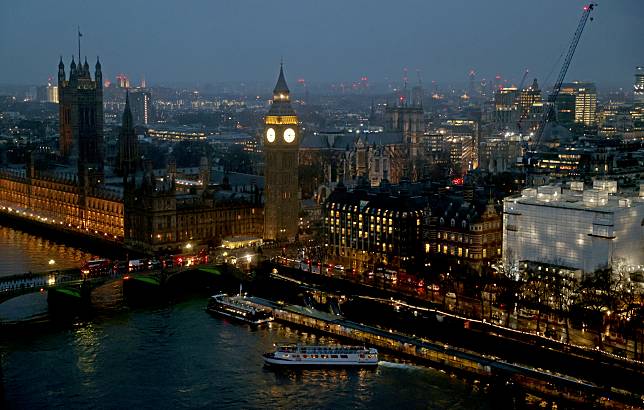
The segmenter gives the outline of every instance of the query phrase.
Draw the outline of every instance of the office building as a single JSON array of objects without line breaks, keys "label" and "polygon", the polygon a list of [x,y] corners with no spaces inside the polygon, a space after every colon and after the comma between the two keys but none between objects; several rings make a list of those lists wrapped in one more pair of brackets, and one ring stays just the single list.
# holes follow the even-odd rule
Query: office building
[{"label": "office building", "polygon": [[518,91],[516,87],[499,87],[494,95],[494,121],[498,129],[510,128],[514,128],[518,122],[519,116]]},{"label": "office building", "polygon": [[644,107],[644,66],[638,66],[635,71],[634,94],[634,104],[639,107]]},{"label": "office building", "polygon": [[137,89],[130,92],[130,100],[133,119],[135,125],[143,125],[147,126],[155,121],[154,108],[152,102],[152,97],[150,92],[145,90]]},{"label": "office building", "polygon": [[587,126],[592,126],[597,124],[597,91],[594,83],[577,82],[563,84],[556,103],[557,107],[557,121],[563,125],[568,126],[574,124],[581,124]]}]

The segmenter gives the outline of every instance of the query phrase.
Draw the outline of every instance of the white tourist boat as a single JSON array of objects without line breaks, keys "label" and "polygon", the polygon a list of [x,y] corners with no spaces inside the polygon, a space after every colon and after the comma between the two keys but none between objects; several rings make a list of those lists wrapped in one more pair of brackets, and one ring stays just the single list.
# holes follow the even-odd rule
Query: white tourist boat
[{"label": "white tourist boat", "polygon": [[378,353],[376,349],[356,346],[316,346],[293,344],[281,344],[276,346],[275,351],[263,354],[265,363],[269,365],[282,366],[317,366],[340,367],[344,366],[349,367],[370,367],[378,365]]}]

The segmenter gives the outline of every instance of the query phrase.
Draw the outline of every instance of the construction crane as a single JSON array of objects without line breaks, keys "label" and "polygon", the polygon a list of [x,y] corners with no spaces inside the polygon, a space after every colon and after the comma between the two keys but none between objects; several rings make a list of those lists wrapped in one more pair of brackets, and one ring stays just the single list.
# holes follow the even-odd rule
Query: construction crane
[{"label": "construction crane", "polygon": [[533,150],[539,147],[546,125],[555,119],[555,104],[561,89],[562,84],[569,67],[582,33],[591,13],[598,4],[591,3],[583,7],[583,13],[577,27],[557,79],[548,98],[546,111],[542,119],[535,137],[535,141],[533,145]]},{"label": "construction crane", "polygon": [[526,79],[529,72],[530,71],[526,68],[523,75],[518,87],[518,91],[520,94],[522,90]]}]

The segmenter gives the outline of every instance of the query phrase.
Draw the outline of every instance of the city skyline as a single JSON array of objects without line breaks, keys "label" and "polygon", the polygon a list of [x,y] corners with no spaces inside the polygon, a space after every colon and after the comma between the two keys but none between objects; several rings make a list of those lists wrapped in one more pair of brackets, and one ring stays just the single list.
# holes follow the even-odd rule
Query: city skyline
[{"label": "city skyline", "polygon": [[[104,65],[105,77],[111,79],[123,71],[138,83],[142,77],[151,85],[186,81],[198,84],[256,80],[271,83],[278,57],[283,56],[289,77],[313,82],[353,81],[365,75],[373,82],[400,82],[406,67],[410,82],[416,82],[418,70],[424,82],[466,82],[468,71],[475,69],[477,81],[486,78],[489,82],[498,73],[511,84],[517,84],[526,68],[547,87],[552,82],[576,21],[585,2],[577,1],[566,3],[547,1],[534,7],[497,0],[492,4],[471,4],[463,1],[446,4],[426,4],[408,1],[403,4],[353,4],[300,5],[289,1],[280,2],[279,6],[259,4],[193,4],[189,10],[168,2],[152,10],[144,4],[115,3],[112,8],[127,13],[115,13],[95,5],[73,2],[62,4],[44,14],[38,14],[38,2],[4,3],[1,7],[1,38],[10,38],[19,31],[22,41],[0,41],[0,54],[4,60],[19,62],[5,67],[2,83],[8,85],[43,83],[55,73],[55,63],[46,66],[42,61],[57,61],[61,54],[66,64],[76,55],[76,24],[51,31],[49,21],[79,21],[83,33],[81,54],[93,63],[99,54]],[[600,5],[582,39],[567,78],[623,87],[631,85],[634,68],[642,63],[629,46],[632,40],[641,37],[644,31],[637,23],[637,9],[643,10],[638,1],[624,1],[616,4]]]},{"label": "city skyline", "polygon": [[[82,2],[75,0],[47,7],[35,0],[0,4],[0,177],[0,408],[149,408],[455,408],[643,408],[644,404],[644,301],[644,65],[637,49],[642,37],[641,5],[632,0],[601,6],[579,0],[511,3],[507,0],[431,2],[419,0],[298,3],[292,0],[220,2]],[[296,369],[297,377],[286,376],[282,369]]]}]

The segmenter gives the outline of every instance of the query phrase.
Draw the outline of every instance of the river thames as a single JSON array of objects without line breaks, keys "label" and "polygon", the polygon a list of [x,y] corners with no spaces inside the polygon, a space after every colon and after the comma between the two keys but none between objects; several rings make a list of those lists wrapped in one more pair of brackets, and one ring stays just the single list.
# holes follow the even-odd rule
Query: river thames
[{"label": "river thames", "polygon": [[[396,358],[382,355],[380,364],[376,370],[318,370],[274,371],[264,367],[261,354],[272,349],[274,342],[291,342],[333,344],[338,342],[331,338],[289,328],[275,323],[257,329],[211,316],[205,312],[206,297],[193,295],[176,303],[160,306],[114,310],[110,313],[21,335],[0,335],[1,392],[0,408],[85,408],[108,409],[137,408],[286,408],[317,408],[321,409],[368,408],[494,409],[491,398],[459,380],[437,370],[400,362]],[[71,266],[89,255],[79,250],[60,245],[6,228],[2,228],[2,257],[6,259],[0,267],[0,275],[42,270],[42,259],[52,259]],[[23,308],[46,309],[45,297],[40,293],[20,297]]]}]

